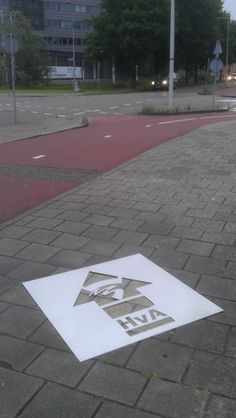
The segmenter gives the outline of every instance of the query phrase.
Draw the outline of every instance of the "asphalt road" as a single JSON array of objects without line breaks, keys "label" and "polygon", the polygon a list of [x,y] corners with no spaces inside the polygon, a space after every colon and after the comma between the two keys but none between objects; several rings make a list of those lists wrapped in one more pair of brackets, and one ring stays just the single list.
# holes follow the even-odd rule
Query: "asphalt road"
[{"label": "asphalt road", "polygon": [[79,185],[86,181],[131,159],[149,149],[180,136],[198,127],[211,123],[236,119],[236,111],[219,113],[163,116],[149,116],[125,115],[90,117],[90,123],[88,127],[66,131],[8,143],[0,144],[0,222],[5,221],[61,193]]}]

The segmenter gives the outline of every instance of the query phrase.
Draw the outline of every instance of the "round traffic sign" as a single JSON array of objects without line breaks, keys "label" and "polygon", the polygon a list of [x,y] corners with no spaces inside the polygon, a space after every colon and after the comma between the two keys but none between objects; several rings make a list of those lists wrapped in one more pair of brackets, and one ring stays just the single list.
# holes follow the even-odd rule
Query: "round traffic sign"
[{"label": "round traffic sign", "polygon": [[20,44],[17,38],[11,34],[7,34],[3,36],[1,41],[1,45],[5,52],[11,54],[15,54],[19,51],[20,47]]},{"label": "round traffic sign", "polygon": [[215,75],[220,72],[223,67],[223,61],[219,58],[215,58],[211,60],[210,65],[210,69],[214,75]]}]

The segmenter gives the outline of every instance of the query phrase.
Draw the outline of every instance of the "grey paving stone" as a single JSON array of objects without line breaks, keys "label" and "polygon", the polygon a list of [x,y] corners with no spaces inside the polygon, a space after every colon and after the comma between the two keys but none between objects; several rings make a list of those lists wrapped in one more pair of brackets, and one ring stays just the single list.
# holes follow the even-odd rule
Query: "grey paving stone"
[{"label": "grey paving stone", "polygon": [[3,256],[0,255],[0,261],[1,271],[1,275],[5,275],[7,274],[21,264],[22,264],[23,261],[16,258],[11,257]]},{"label": "grey paving stone", "polygon": [[124,366],[129,358],[134,349],[134,344],[127,346],[117,350],[112,351],[98,357],[99,360],[104,362],[108,364],[111,364],[119,366]]},{"label": "grey paving stone", "polygon": [[60,234],[60,232],[43,230],[44,229],[36,229],[25,235],[24,236],[24,241],[28,241],[43,244],[47,244],[56,239]]},{"label": "grey paving stone", "polygon": [[156,223],[161,223],[165,217],[165,214],[159,212],[154,214],[154,213],[146,211],[141,211],[143,212],[139,212],[134,219],[136,220],[136,219],[144,221],[151,223],[154,222],[152,223],[158,222]]},{"label": "grey paving stone", "polygon": [[102,406],[99,409],[95,417],[98,418],[122,418],[120,417],[127,418],[154,418],[153,414],[128,407],[115,403],[107,402],[103,402]]},{"label": "grey paving stone", "polygon": [[54,228],[54,231],[58,231],[65,232],[69,233],[78,234],[78,235],[84,231],[90,226],[89,224],[71,221],[65,221],[58,226]]},{"label": "grey paving stone", "polygon": [[215,315],[209,317],[209,320],[212,321],[228,325],[236,326],[236,302],[229,301],[221,299],[217,299],[213,300],[213,298],[210,299],[224,310],[225,311]]},{"label": "grey paving stone", "polygon": [[145,376],[149,377],[153,375],[157,377],[179,381],[180,381],[183,374],[189,362],[192,351],[190,348],[178,346],[178,345],[155,339],[148,339],[140,343],[128,363],[127,367],[142,372]]},{"label": "grey paving stone", "polygon": [[27,280],[31,280],[37,278],[48,276],[55,272],[56,267],[48,264],[36,263],[34,262],[26,261],[24,262],[23,262],[17,267],[8,274],[9,277],[13,279],[25,281]]},{"label": "grey paving stone", "polygon": [[90,393],[99,396],[120,402],[127,405],[134,405],[138,398],[147,380],[139,374],[125,369],[102,363],[97,362],[92,368],[79,386],[79,389]]},{"label": "grey paving stone", "polygon": [[0,296],[0,300],[7,303],[12,304],[21,305],[31,307],[36,307],[36,304],[33,299],[21,283],[17,283],[8,290],[7,290],[3,293]]},{"label": "grey paving stone", "polygon": [[226,223],[223,231],[227,233],[231,233],[235,234],[236,232],[236,224],[234,223]]},{"label": "grey paving stone", "polygon": [[34,216],[30,215],[25,215],[27,216],[23,216],[19,218],[14,222],[14,227],[15,225],[18,226],[22,226],[26,225],[31,222],[37,219]]},{"label": "grey paving stone", "polygon": [[171,237],[169,236],[153,235],[152,234],[148,236],[148,238],[141,244],[146,247],[150,247],[155,248],[153,247],[160,248],[168,248],[172,249],[176,248],[176,247],[180,240],[177,238]]},{"label": "grey paving stone", "polygon": [[0,316],[0,332],[5,334],[11,336],[22,338],[27,338],[34,330],[36,328],[43,322],[45,318],[43,314],[36,310],[28,308],[17,306],[10,306],[7,310],[3,311]]},{"label": "grey paving stone", "polygon": [[0,366],[19,371],[23,371],[43,350],[45,348],[39,345],[27,342],[11,337],[6,336],[4,335],[0,335]]},{"label": "grey paving stone", "polygon": [[50,259],[50,264],[57,266],[59,266],[71,269],[81,267],[91,256],[91,255],[87,253],[83,253],[80,251],[61,250],[60,252]]},{"label": "grey paving stone", "polygon": [[46,380],[48,380],[71,387],[75,387],[87,372],[94,362],[92,360],[81,363],[80,364],[73,354],[53,349],[47,349],[27,368],[25,372],[32,375],[40,377]]},{"label": "grey paving stone", "polygon": [[63,219],[64,220],[78,221],[82,221],[86,219],[88,217],[89,213],[76,211],[70,210],[68,210],[58,215],[57,220],[60,221],[58,224],[62,222],[61,220]]},{"label": "grey paving stone", "polygon": [[138,202],[131,208],[133,209],[141,211],[146,211],[155,213],[156,212],[161,208],[161,204],[156,204],[148,202]]},{"label": "grey paving stone", "polygon": [[27,247],[29,243],[22,241],[9,238],[3,238],[1,239],[0,240],[0,253],[1,255],[12,256],[16,254],[25,247]]},{"label": "grey paving stone", "polygon": [[209,274],[215,274],[220,275],[224,274],[225,265],[226,263],[222,260],[216,260],[209,257],[200,256],[196,256],[192,255],[185,266],[185,270],[198,273]]},{"label": "grey paving stone", "polygon": [[194,289],[196,288],[196,285],[199,279],[200,275],[196,273],[192,273],[180,270],[168,268],[165,270],[167,271],[172,275],[190,287]]},{"label": "grey paving stone", "polygon": [[91,266],[96,264],[103,263],[109,261],[111,261],[116,258],[110,256],[108,257],[100,255],[91,255],[91,257],[85,262],[83,266]]},{"label": "grey paving stone", "polygon": [[146,257],[148,258],[153,252],[154,250],[155,249],[146,247],[133,245],[129,244],[124,244],[120,246],[120,247],[113,255],[118,258],[125,257],[134,254],[142,254]]},{"label": "grey paving stone", "polygon": [[236,329],[235,327],[231,329],[227,343],[226,351],[226,355],[236,358]]},{"label": "grey paving stone", "polygon": [[149,234],[162,235],[168,235],[171,230],[174,226],[174,224],[173,223],[157,222],[145,222],[139,229],[139,231],[144,232]]},{"label": "grey paving stone", "polygon": [[112,222],[111,227],[133,231],[136,231],[143,223],[143,221],[142,220],[126,218],[117,218]]},{"label": "grey paving stone", "polygon": [[229,263],[228,261],[227,267],[226,267],[224,275],[229,278],[236,279],[236,262],[230,261]]},{"label": "grey paving stone", "polygon": [[173,228],[170,235],[173,237],[191,239],[198,239],[201,237],[202,233],[202,231],[196,227],[188,226],[177,226]]},{"label": "grey paving stone", "polygon": [[34,219],[29,221],[26,225],[28,226],[26,227],[33,228],[45,229],[49,230],[52,229],[58,225],[62,222],[62,219],[55,219],[39,217],[39,218]]},{"label": "grey paving stone", "polygon": [[114,241],[116,241],[131,244],[135,245],[139,245],[147,238],[148,234],[142,232],[134,231],[129,231],[123,230],[119,232],[111,239]]},{"label": "grey paving stone", "polygon": [[17,257],[20,258],[27,260],[38,262],[46,262],[58,252],[61,251],[53,246],[52,246],[34,243],[33,243],[31,244],[30,244],[25,248],[22,251],[18,252]]},{"label": "grey paving stone", "polygon": [[122,218],[120,217],[129,218],[134,218],[137,214],[138,212],[139,211],[128,208],[114,207],[116,208],[111,208],[111,211],[107,213],[110,215],[108,216],[115,217]]},{"label": "grey paving stone", "polygon": [[22,418],[84,418],[92,418],[99,405],[100,401],[92,397],[52,383],[47,383],[44,387],[33,400],[23,411],[19,416]]},{"label": "grey paving stone", "polygon": [[110,241],[96,240],[91,240],[88,244],[83,247],[83,251],[88,253],[101,255],[108,256],[112,255],[120,246],[121,244]]},{"label": "grey paving stone", "polygon": [[0,236],[5,237],[17,239],[22,237],[31,231],[31,229],[23,226],[11,225],[0,230]]},{"label": "grey paving stone", "polygon": [[51,245],[60,248],[62,248],[70,250],[77,250],[89,243],[90,240],[89,239],[84,237],[71,234],[67,233],[62,233],[58,238],[51,242]]},{"label": "grey paving stone", "polygon": [[189,254],[199,255],[208,256],[210,255],[214,247],[214,244],[201,242],[202,241],[196,241],[189,239],[183,239],[177,247],[177,251],[183,252]]},{"label": "grey paving stone", "polygon": [[44,207],[34,212],[33,215],[37,217],[46,218],[55,218],[60,214],[64,211],[63,210],[60,206],[60,208],[52,208]]},{"label": "grey paving stone", "polygon": [[[133,207],[136,202],[135,203],[135,199],[131,200],[123,199],[113,199],[109,201],[109,208],[110,206],[114,207],[129,208]],[[110,212],[110,207],[109,210]]]},{"label": "grey paving stone", "polygon": [[236,301],[236,282],[235,280],[225,279],[219,277],[213,276],[203,275],[197,287],[197,291],[206,295],[213,296],[225,299],[233,300]]},{"label": "grey paving stone", "polygon": [[210,232],[218,232],[222,231],[223,227],[224,227],[225,223],[224,221],[220,221],[212,220],[206,219],[208,220],[202,219],[196,219],[193,224],[193,228],[196,228],[202,231],[203,232],[207,231]]},{"label": "grey paving stone", "polygon": [[199,388],[206,389],[215,393],[224,395],[228,397],[236,397],[236,359],[231,359],[203,352],[197,352],[195,357],[192,363],[185,379],[185,383],[189,385],[194,385]]},{"label": "grey paving stone", "polygon": [[102,226],[106,226],[110,225],[115,218],[110,216],[107,216],[99,214],[92,214],[86,218],[86,223],[91,224],[99,225]]},{"label": "grey paving stone", "polygon": [[236,248],[233,246],[220,245],[216,245],[216,246],[212,254],[210,255],[214,258],[223,259],[229,260],[236,261]]},{"label": "grey paving stone", "polygon": [[165,381],[152,379],[148,384],[138,403],[138,406],[149,411],[160,414],[160,416],[175,418],[193,418],[202,417],[203,413],[208,397],[207,391],[202,391],[187,387],[183,385],[176,383]]},{"label": "grey paving stone", "polygon": [[205,232],[201,238],[202,241],[212,242],[213,243],[227,245],[234,245],[234,244],[236,240],[236,234],[233,234],[221,232],[220,233],[216,232]]},{"label": "grey paving stone", "polygon": [[190,216],[198,218],[210,219],[213,218],[216,212],[216,209],[199,209],[189,208],[185,213],[186,216]]},{"label": "grey paving stone", "polygon": [[7,309],[10,305],[6,303],[2,302],[0,302],[0,313]]},{"label": "grey paving stone", "polygon": [[0,384],[1,388],[0,393],[0,399],[1,411],[0,413],[2,418],[10,418],[14,417],[39,389],[43,383],[41,379],[36,378],[24,375],[17,372],[4,369],[0,367]]},{"label": "grey paving stone", "polygon": [[43,324],[32,333],[28,339],[29,341],[37,343],[45,346],[62,350],[66,351],[70,351],[70,350],[67,345],[50,322],[47,319]]},{"label": "grey paving stone", "polygon": [[206,412],[204,416],[204,418],[233,418],[235,417],[236,405],[236,400],[234,399],[229,399],[219,396],[213,395],[211,399]]},{"label": "grey paving stone", "polygon": [[89,212],[94,214],[105,215],[110,211],[110,207],[107,205],[91,204],[87,206],[86,207],[86,212]]},{"label": "grey paving stone", "polygon": [[182,344],[194,348],[207,351],[218,354],[222,354],[223,353],[229,331],[229,327],[225,325],[219,324],[205,320],[201,320],[183,327],[177,328],[175,332],[173,337],[172,342]]},{"label": "grey paving stone", "polygon": [[97,225],[93,225],[91,226],[83,232],[83,236],[94,239],[101,239],[108,240],[112,238],[118,231],[119,230],[111,227],[106,227]]},{"label": "grey paving stone", "polygon": [[153,261],[164,268],[168,268],[168,267],[172,268],[179,269],[183,268],[189,257],[189,255],[180,253],[175,250],[165,249],[159,248],[154,251],[154,252],[151,257],[152,262]]},{"label": "grey paving stone", "polygon": [[[10,279],[6,278],[0,276],[0,294],[11,288],[14,284],[15,286],[15,281]],[[1,300],[1,296],[0,298]]]}]

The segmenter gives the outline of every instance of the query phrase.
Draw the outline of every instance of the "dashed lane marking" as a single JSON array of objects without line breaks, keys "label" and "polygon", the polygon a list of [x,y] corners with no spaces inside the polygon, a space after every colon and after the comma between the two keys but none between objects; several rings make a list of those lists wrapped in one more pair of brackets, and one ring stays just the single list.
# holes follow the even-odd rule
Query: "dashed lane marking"
[{"label": "dashed lane marking", "polygon": [[52,116],[52,113],[48,112],[45,112],[44,115],[48,116]]},{"label": "dashed lane marking", "polygon": [[113,136],[111,135],[105,135],[104,138],[105,139],[111,138]]},{"label": "dashed lane marking", "polygon": [[152,127],[152,125],[145,125],[146,128],[148,128]]},{"label": "dashed lane marking", "polygon": [[33,159],[40,159],[45,157],[45,155],[38,155],[32,158]]},{"label": "dashed lane marking", "polygon": [[158,125],[170,124],[184,122],[196,120],[198,118],[190,118],[186,119],[180,119],[168,121],[163,122],[159,122]]},{"label": "dashed lane marking", "polygon": [[58,114],[57,117],[65,118],[67,116],[65,115]]}]

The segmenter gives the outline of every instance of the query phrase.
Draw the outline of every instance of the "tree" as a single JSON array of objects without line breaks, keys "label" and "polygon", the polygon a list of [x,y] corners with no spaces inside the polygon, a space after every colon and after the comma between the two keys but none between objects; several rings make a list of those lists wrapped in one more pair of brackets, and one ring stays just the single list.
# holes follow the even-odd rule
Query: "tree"
[{"label": "tree", "polygon": [[[12,14],[12,19],[3,25],[2,35],[8,33],[12,33],[19,41],[21,47],[15,56],[15,63],[16,81],[18,85],[31,86],[37,84],[45,80],[48,74],[46,44],[43,37],[33,32],[29,21],[21,12],[15,11]],[[10,56],[8,56],[7,58],[9,67]]]},{"label": "tree", "polygon": [[186,71],[186,81],[188,81],[188,76],[190,71],[195,71],[195,83],[197,80],[198,68],[205,66],[209,57],[214,49],[215,43],[217,39],[220,39],[220,32],[219,18],[223,12],[223,0],[176,0],[176,62],[177,66],[182,66]]},{"label": "tree", "polygon": [[148,5],[146,0],[103,0],[101,14],[92,18],[92,23],[94,31],[88,35],[86,40],[87,46],[86,50],[88,55],[93,58],[98,60],[107,59],[115,59],[116,67],[123,73],[130,75],[135,84],[135,69],[137,65],[143,65],[148,61],[150,62],[154,57],[155,53],[158,49],[163,52],[164,49],[161,43],[165,37],[166,29],[163,31],[167,24],[169,3],[169,0],[148,0]]}]

